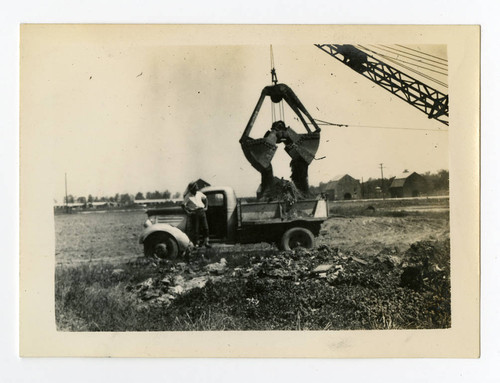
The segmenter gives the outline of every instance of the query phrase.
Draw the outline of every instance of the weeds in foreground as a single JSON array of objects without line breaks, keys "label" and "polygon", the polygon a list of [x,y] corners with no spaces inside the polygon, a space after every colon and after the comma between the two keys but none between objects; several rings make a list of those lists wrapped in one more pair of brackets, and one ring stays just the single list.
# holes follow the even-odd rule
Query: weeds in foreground
[{"label": "weeds in foreground", "polygon": [[[196,288],[165,304],[151,304],[139,300],[132,293],[129,287],[150,277],[161,278],[167,271],[161,267],[124,265],[121,272],[116,272],[116,266],[105,264],[60,268],[56,269],[56,318],[58,329],[64,331],[184,331],[229,330],[302,330],[399,329],[442,328],[450,327],[449,244],[444,244],[438,251],[438,260],[443,269],[437,274],[424,275],[428,280],[425,288],[414,289],[400,285],[401,270],[397,268],[386,268],[382,263],[364,267],[352,261],[344,278],[333,286],[318,278],[299,280],[274,278],[263,275],[251,275],[245,278],[227,276],[219,282],[209,282],[202,288]],[[413,253],[408,253],[410,257],[419,256],[429,248],[429,243],[412,248]],[[230,260],[235,266],[249,265],[251,261],[238,257]]]}]

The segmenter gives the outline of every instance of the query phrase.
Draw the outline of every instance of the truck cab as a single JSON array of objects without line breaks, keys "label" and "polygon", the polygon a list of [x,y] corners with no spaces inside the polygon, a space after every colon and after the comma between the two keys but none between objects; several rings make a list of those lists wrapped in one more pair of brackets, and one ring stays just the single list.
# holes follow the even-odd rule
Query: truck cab
[{"label": "truck cab", "polygon": [[201,192],[207,197],[208,207],[206,214],[209,228],[210,240],[213,242],[236,243],[237,215],[237,208],[238,200],[234,191],[231,187],[214,187],[213,186],[202,188]]}]

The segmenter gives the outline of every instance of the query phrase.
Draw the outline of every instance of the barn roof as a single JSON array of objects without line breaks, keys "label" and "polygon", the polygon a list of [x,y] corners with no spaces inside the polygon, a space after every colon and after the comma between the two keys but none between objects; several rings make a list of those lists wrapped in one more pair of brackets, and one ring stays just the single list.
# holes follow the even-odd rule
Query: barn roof
[{"label": "barn roof", "polygon": [[395,178],[391,184],[390,187],[391,188],[403,187],[406,180],[406,176],[405,178]]},{"label": "barn roof", "polygon": [[344,173],[345,174],[341,174],[334,177],[331,181],[338,181],[345,177],[349,177],[356,180],[359,180],[357,179],[356,178],[351,176],[350,174]]},{"label": "barn roof", "polygon": [[401,187],[403,187],[405,182],[407,178],[414,174],[418,174],[417,175],[419,174],[415,172],[410,172],[406,171],[396,176],[390,186],[390,188]]},{"label": "barn roof", "polygon": [[323,192],[325,190],[329,190],[334,189],[338,182],[345,177],[349,177],[357,181],[359,181],[359,180],[345,173],[345,174],[338,175],[336,176],[331,180],[324,184],[324,185],[322,188]]}]

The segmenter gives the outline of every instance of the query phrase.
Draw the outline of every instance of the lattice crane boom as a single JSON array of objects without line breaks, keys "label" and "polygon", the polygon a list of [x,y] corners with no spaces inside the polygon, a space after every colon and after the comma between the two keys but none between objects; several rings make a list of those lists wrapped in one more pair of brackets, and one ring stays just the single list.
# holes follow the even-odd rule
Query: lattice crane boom
[{"label": "lattice crane boom", "polygon": [[359,49],[351,45],[329,44],[315,44],[315,46],[322,50],[368,79],[395,95],[426,114],[429,119],[434,119],[448,126],[448,95],[441,92],[404,73]]}]

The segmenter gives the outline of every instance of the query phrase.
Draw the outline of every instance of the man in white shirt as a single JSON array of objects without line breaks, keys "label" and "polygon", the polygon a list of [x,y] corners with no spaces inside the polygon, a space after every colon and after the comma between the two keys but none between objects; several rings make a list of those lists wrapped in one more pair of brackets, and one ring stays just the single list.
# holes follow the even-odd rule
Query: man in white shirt
[{"label": "man in white shirt", "polygon": [[183,207],[187,213],[190,220],[192,237],[191,239],[194,244],[197,245],[198,241],[200,226],[201,224],[201,229],[204,240],[203,245],[208,248],[210,248],[209,239],[209,230],[206,215],[206,211],[208,208],[208,202],[206,196],[198,190],[198,186],[195,182],[191,182],[188,186],[188,190],[184,197]]}]

